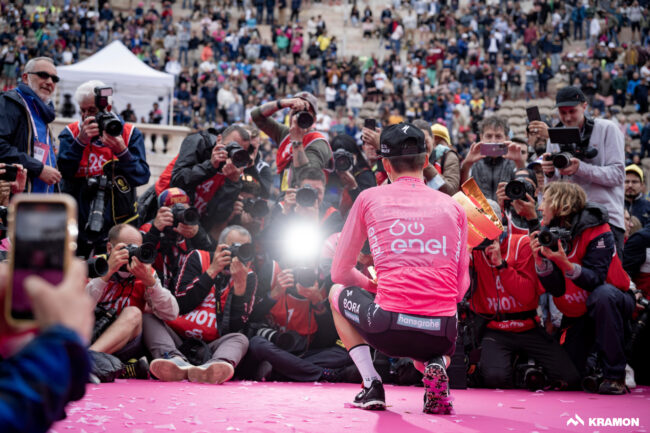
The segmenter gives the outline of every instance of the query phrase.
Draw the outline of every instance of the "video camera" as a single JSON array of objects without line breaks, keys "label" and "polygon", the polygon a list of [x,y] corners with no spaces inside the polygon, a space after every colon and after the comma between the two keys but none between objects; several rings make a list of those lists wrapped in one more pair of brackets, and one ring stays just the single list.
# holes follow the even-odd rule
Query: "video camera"
[{"label": "video camera", "polygon": [[583,160],[591,159],[597,156],[598,150],[589,145],[589,139],[581,140],[579,128],[566,128],[562,127],[558,128],[549,128],[548,131],[551,143],[558,144],[561,150],[545,157],[545,161],[552,161],[554,166],[560,170],[569,166],[572,158],[573,157]]},{"label": "video camera", "polygon": [[541,246],[547,247],[554,251],[558,251],[558,241],[561,241],[562,248],[567,252],[571,239],[572,235],[570,230],[563,228],[557,227],[553,227],[543,226],[538,235],[538,240]]},{"label": "video camera", "polygon": [[535,196],[535,186],[527,179],[523,177],[512,180],[506,184],[505,191],[506,196],[512,200],[527,200],[527,194],[534,198]]},{"label": "video camera", "polygon": [[354,163],[354,155],[350,152],[343,148],[340,148],[333,152],[334,163],[334,167],[336,171],[344,172],[349,170],[353,167]]},{"label": "video camera", "polygon": [[95,99],[95,105],[99,111],[94,117],[99,129],[99,137],[102,137],[104,131],[108,134],[115,137],[120,136],[123,130],[123,126],[122,123],[116,114],[105,110],[109,105],[108,99],[113,93],[113,89],[110,87],[94,87]]}]

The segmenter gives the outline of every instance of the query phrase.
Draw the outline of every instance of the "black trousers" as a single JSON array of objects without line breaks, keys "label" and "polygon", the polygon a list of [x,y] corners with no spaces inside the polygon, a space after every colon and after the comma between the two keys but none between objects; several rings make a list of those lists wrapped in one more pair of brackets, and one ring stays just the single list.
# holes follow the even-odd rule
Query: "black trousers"
[{"label": "black trousers", "polygon": [[577,318],[563,317],[562,328],[565,333],[563,345],[580,373],[584,375],[587,369],[586,365],[588,356],[595,351],[598,355],[603,369],[604,377],[608,379],[621,379],[625,377],[626,356],[624,351],[625,347],[624,339],[627,322],[631,317],[635,303],[631,296],[609,284],[604,284],[594,289],[587,299],[587,314]]},{"label": "black trousers", "polygon": [[481,356],[479,366],[485,385],[490,388],[510,388],[514,386],[513,362],[513,355],[517,353],[523,353],[534,359],[544,370],[548,378],[552,381],[561,381],[567,383],[572,388],[578,387],[580,380],[579,374],[565,350],[548,334],[540,328],[535,328],[524,332],[511,332],[487,329],[482,340]]},{"label": "black trousers", "polygon": [[263,337],[255,336],[250,339],[248,353],[239,365],[237,373],[240,378],[250,380],[254,379],[257,368],[262,361],[268,361],[273,367],[271,377],[276,380],[286,380],[302,382],[309,382],[318,380],[321,376],[324,368],[342,368],[353,363],[346,350],[338,346],[320,349],[309,350],[301,357],[295,355],[280,348]]}]

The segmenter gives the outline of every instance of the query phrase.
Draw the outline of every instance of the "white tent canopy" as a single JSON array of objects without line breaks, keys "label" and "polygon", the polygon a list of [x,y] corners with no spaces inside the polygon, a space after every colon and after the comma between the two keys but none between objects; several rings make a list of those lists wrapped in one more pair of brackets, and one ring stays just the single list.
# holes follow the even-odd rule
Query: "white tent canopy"
[{"label": "white tent canopy", "polygon": [[[148,66],[119,41],[114,41],[96,53],[81,62],[67,66],[58,67],[57,72],[61,80],[59,87],[61,103],[65,94],[73,96],[78,86],[89,80],[99,80],[113,88],[113,112],[119,114],[129,102],[139,121],[144,117],[147,121],[154,102],[158,102],[163,114],[163,123],[171,123],[172,117],[170,113],[174,89],[174,75],[158,71]],[[76,105],[73,97],[72,102]]]}]

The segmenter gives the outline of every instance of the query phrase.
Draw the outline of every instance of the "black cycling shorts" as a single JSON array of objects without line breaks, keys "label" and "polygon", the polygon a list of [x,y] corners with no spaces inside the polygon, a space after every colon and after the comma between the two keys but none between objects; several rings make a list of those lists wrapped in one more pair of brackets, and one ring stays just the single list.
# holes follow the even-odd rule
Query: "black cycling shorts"
[{"label": "black cycling shorts", "polygon": [[456,317],[431,317],[386,311],[374,302],[374,295],[358,287],[349,287],[342,289],[338,297],[338,310],[354,327],[369,345],[391,357],[407,357],[418,361],[425,362],[437,356],[453,354],[457,335],[457,322]]}]

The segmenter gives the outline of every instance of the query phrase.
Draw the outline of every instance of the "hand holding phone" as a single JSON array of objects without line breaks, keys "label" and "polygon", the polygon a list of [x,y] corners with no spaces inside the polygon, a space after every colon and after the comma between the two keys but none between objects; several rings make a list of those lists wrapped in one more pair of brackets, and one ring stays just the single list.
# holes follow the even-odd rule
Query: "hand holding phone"
[{"label": "hand holding phone", "polygon": [[541,121],[541,117],[537,106],[532,106],[534,107],[530,107],[526,108],[527,117],[529,122],[537,121]]},{"label": "hand holding phone", "polygon": [[76,203],[73,198],[66,194],[48,195],[36,195],[20,194],[15,196],[10,205],[8,214],[9,236],[13,247],[9,253],[9,269],[8,288],[5,299],[5,311],[8,322],[13,326],[22,326],[31,327],[35,326],[35,318],[30,298],[24,288],[25,281],[32,276],[37,276],[55,286],[62,282],[73,258],[76,247],[76,218],[77,214]]},{"label": "hand holding phone", "polygon": [[505,156],[508,152],[508,146],[504,143],[481,143],[481,155],[490,157],[494,157]]},{"label": "hand holding phone", "polygon": [[373,131],[375,131],[376,125],[376,120],[373,118],[366,118],[364,121],[364,128],[367,128]]}]

